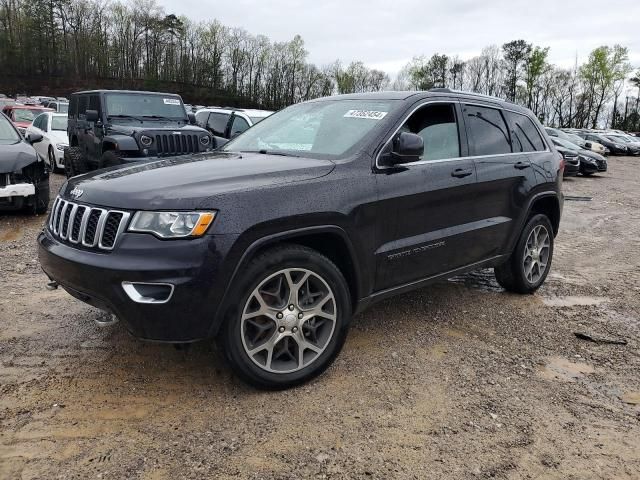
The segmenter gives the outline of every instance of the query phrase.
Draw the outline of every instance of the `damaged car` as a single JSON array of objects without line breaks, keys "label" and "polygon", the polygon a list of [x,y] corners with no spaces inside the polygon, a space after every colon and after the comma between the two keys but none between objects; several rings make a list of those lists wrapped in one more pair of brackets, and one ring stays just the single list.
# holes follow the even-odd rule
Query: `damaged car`
[{"label": "damaged car", "polygon": [[0,210],[16,210],[27,209],[37,213],[46,213],[49,203],[49,172],[45,163],[35,151],[33,144],[42,141],[43,136],[36,133],[29,133],[24,138],[6,115],[0,113]]}]

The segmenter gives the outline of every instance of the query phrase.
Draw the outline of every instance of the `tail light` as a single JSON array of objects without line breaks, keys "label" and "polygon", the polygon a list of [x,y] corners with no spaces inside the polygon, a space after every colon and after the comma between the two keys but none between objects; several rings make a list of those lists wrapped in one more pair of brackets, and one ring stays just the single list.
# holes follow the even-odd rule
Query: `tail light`
[{"label": "tail light", "polygon": [[559,166],[559,171],[560,173],[564,173],[564,171],[566,163],[564,158],[560,153],[559,155],[560,159]]}]

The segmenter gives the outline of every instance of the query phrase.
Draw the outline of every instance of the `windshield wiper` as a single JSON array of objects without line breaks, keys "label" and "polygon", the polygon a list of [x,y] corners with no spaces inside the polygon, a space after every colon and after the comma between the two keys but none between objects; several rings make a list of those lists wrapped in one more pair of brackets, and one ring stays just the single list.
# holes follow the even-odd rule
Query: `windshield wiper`
[{"label": "windshield wiper", "polygon": [[113,115],[108,115],[108,118],[129,118],[134,119],[138,121],[143,122],[143,120],[139,117],[131,115],[121,114],[115,114]]},{"label": "windshield wiper", "polygon": [[[162,120],[173,121],[176,119],[163,116],[155,115],[143,115],[143,118],[161,119]],[[177,119],[177,120],[181,121],[179,120],[185,121],[185,119]]]},{"label": "windshield wiper", "polygon": [[259,150],[249,150],[239,151],[242,153],[257,153],[267,155],[275,155],[280,156],[295,157],[299,157],[301,156],[295,154],[282,151],[274,150],[261,149]]}]

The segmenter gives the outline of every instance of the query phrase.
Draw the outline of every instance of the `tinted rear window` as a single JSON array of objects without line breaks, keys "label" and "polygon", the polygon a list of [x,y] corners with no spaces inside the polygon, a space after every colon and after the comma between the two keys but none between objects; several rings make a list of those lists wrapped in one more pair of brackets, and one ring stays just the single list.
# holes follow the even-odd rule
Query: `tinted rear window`
[{"label": "tinted rear window", "polygon": [[507,126],[500,110],[493,108],[465,105],[464,110],[466,126],[469,132],[469,142],[470,148],[474,155],[493,155],[511,153],[511,149],[510,138]]},{"label": "tinted rear window", "polygon": [[531,119],[524,115],[513,112],[504,112],[510,120],[512,130],[513,150],[516,152],[523,152],[544,151],[546,148],[541,136],[538,130]]}]

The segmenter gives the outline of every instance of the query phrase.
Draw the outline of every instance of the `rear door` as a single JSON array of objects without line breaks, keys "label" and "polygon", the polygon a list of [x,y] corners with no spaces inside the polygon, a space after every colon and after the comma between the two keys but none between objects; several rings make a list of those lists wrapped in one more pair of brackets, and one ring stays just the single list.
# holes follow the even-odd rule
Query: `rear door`
[{"label": "rear door", "polygon": [[469,150],[474,159],[477,175],[477,196],[474,206],[478,218],[486,225],[479,233],[478,241],[473,247],[476,255],[482,258],[490,258],[505,252],[508,240],[516,227],[517,221],[526,204],[530,190],[536,185],[536,179],[529,156],[520,145],[514,148],[513,141],[515,134],[514,126],[509,124],[506,117],[508,113],[492,105],[466,103],[462,107],[469,140]]},{"label": "rear door", "polygon": [[[378,235],[380,246],[376,252],[377,270],[376,289],[380,290],[413,282],[452,270],[475,261],[468,247],[473,232],[476,174],[473,160],[466,158],[466,141],[460,118],[460,111],[456,102],[438,102],[427,103],[415,110],[402,125],[399,130],[415,133],[423,137],[426,152],[420,161],[387,168],[378,166],[377,184],[379,192],[380,229]],[[391,149],[388,142],[386,149]]]}]

